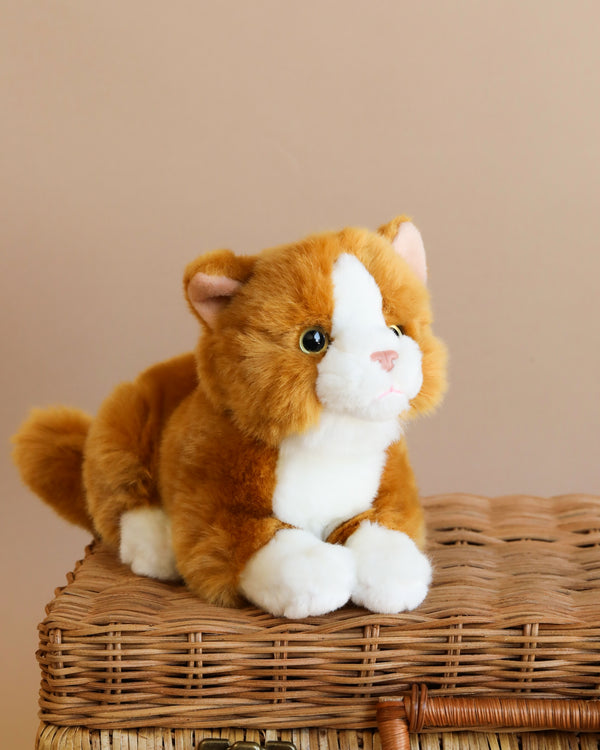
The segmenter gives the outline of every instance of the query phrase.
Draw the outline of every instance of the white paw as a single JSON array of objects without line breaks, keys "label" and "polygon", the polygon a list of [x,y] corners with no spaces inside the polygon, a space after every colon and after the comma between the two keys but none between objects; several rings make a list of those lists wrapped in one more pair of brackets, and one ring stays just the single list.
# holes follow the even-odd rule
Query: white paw
[{"label": "white paw", "polygon": [[352,592],[352,601],[376,613],[395,613],[416,608],[426,597],[431,579],[431,567],[428,559],[417,547],[411,538],[400,532],[364,520],[355,533],[347,540],[346,545],[354,554],[357,568],[357,582]]},{"label": "white paw", "polygon": [[343,546],[325,543],[309,533],[299,529],[282,529],[249,560],[240,578],[240,591],[252,602],[275,615],[296,618],[324,614],[340,607],[348,601],[355,583],[355,566],[352,553]]},{"label": "white paw", "polygon": [[123,563],[129,564],[134,573],[141,575],[166,580],[174,580],[180,578],[176,565],[172,544],[170,519],[162,508],[154,507],[144,507],[125,512],[121,517],[121,529],[120,558]]}]

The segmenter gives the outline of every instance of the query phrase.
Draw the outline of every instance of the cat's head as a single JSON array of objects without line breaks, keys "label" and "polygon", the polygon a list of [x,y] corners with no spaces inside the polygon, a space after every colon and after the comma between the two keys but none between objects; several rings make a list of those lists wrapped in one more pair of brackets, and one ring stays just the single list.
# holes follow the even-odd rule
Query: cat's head
[{"label": "cat's head", "polygon": [[197,350],[198,369],[201,386],[215,407],[228,413],[243,432],[275,446],[291,433],[299,433],[318,423],[322,410],[370,421],[407,420],[438,405],[445,387],[445,348],[432,333],[424,247],[418,230],[404,217],[399,217],[375,232],[352,228],[313,235],[297,243],[266,250],[256,256],[237,256],[227,249],[203,255],[187,267],[183,284],[188,302],[204,327]]}]

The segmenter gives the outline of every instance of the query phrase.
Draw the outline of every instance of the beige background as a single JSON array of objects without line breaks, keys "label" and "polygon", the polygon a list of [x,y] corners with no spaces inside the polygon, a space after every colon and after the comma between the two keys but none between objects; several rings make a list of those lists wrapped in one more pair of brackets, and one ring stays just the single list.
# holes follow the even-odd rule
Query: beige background
[{"label": "beige background", "polygon": [[191,347],[197,330],[180,297],[181,268],[198,253],[221,245],[251,252],[320,229],[356,224],[374,227],[403,211],[413,215],[427,245],[437,328],[451,351],[451,391],[438,415],[412,427],[408,438],[423,493],[459,490],[486,494],[599,492],[599,452],[600,98],[599,4],[594,1],[333,2],[269,0],[226,2],[132,0],[99,2],[0,0],[0,170],[2,467],[2,746],[30,747],[36,726],[36,626],[53,591],[81,553],[87,536],[65,525],[21,487],[8,459],[7,438],[31,406],[63,401],[94,411],[113,386],[151,363]]}]

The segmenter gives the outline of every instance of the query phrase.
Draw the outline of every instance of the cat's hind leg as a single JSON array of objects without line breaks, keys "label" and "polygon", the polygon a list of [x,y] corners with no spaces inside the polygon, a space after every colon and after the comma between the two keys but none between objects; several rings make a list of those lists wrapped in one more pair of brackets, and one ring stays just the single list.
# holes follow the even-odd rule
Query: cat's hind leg
[{"label": "cat's hind leg", "polygon": [[129,565],[135,574],[166,580],[175,580],[180,578],[177,568],[172,543],[170,518],[162,508],[153,506],[137,508],[123,513],[121,517],[120,553],[121,561]]}]

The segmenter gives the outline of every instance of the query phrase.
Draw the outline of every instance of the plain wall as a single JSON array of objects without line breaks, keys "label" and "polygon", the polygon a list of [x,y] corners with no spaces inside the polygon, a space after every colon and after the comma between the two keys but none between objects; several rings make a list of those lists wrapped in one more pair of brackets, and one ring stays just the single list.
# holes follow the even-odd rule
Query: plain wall
[{"label": "plain wall", "polygon": [[135,0],[101,2],[0,0],[0,241],[2,480],[2,745],[18,748],[33,744],[39,676],[34,654],[44,606],[82,552],[87,536],[64,523],[21,486],[9,459],[8,438],[32,405],[66,402],[94,412],[113,386],[154,362],[193,347],[197,328],[181,297],[183,265],[203,251],[226,245],[243,253],[295,239],[316,230],[353,225],[376,227],[401,212],[412,215],[426,242],[438,334],[446,340],[451,356],[449,395],[437,415],[410,427],[408,439],[422,492],[527,493],[543,496],[574,491],[599,492],[600,362],[599,288],[600,186],[600,7],[597,2],[463,0],[415,3],[258,0],[219,2]]}]

